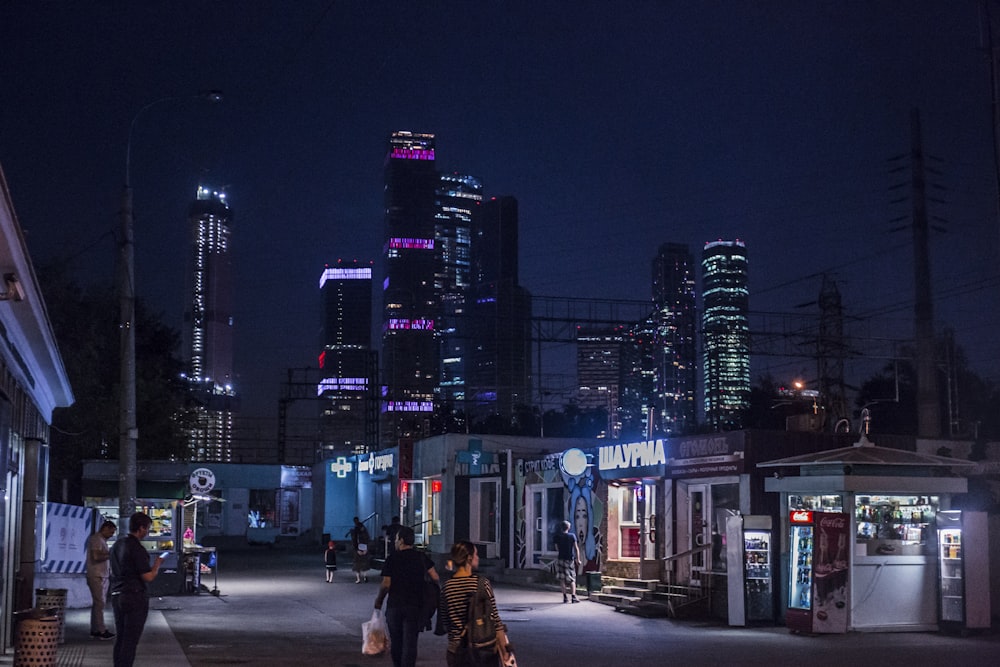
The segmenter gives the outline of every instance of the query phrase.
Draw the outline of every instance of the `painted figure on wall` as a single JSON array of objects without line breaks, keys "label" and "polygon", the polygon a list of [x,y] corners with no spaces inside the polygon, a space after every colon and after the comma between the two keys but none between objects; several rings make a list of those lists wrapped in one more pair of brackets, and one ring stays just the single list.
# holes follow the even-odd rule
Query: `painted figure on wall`
[{"label": "painted figure on wall", "polygon": [[600,519],[596,506],[600,504],[595,492],[596,481],[591,466],[587,466],[583,471],[577,474],[572,474],[561,467],[562,479],[569,493],[569,518],[571,522],[584,558],[584,571],[597,571],[601,569],[602,541],[599,527]]}]

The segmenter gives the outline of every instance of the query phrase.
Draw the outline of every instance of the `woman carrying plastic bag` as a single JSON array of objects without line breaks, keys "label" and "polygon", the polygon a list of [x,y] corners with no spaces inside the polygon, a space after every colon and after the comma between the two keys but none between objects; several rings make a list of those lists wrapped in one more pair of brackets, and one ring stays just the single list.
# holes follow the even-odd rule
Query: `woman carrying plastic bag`
[{"label": "woman carrying plastic bag", "polygon": [[362,650],[362,654],[374,656],[380,655],[388,651],[389,647],[389,637],[387,628],[383,614],[380,609],[375,609],[372,614],[371,619],[362,624],[363,643]]}]

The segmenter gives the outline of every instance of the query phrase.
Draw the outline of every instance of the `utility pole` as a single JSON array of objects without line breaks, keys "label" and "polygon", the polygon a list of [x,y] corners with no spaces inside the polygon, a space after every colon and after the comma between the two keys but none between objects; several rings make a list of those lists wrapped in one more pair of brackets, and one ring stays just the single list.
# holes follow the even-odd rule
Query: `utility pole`
[{"label": "utility pole", "polygon": [[940,437],[940,407],[938,399],[933,321],[933,314],[929,248],[929,226],[926,202],[926,186],[919,109],[913,109],[910,116],[911,128],[912,228],[914,253],[915,317],[915,334],[917,389],[917,436],[923,438]]}]

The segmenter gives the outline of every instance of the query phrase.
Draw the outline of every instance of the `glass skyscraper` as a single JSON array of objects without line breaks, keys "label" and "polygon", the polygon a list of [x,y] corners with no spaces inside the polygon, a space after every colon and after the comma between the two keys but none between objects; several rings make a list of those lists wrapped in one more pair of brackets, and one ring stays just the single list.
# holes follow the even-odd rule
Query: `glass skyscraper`
[{"label": "glass skyscraper", "polygon": [[189,401],[184,427],[187,433],[191,460],[229,461],[232,456],[233,414],[237,407],[233,370],[233,335],[231,259],[229,254],[232,214],[224,191],[200,186],[189,209],[189,222],[192,236],[184,331],[186,340],[188,393]]},{"label": "glass skyscraper", "polygon": [[325,454],[329,456],[347,453],[363,453],[377,449],[376,370],[375,356],[371,346],[372,296],[372,268],[356,263],[338,262],[337,266],[327,266],[322,272],[319,283],[323,304],[322,350],[317,361],[322,375],[316,394],[322,398],[320,424],[322,444]]},{"label": "glass skyscraper", "polygon": [[655,430],[666,435],[679,435],[693,432],[697,424],[696,395],[696,293],[693,256],[685,244],[666,243],[661,245],[652,265],[654,344],[653,355],[657,414],[654,423]]},{"label": "glass skyscraper", "polygon": [[702,265],[704,404],[706,424],[715,431],[736,430],[742,428],[744,411],[749,407],[750,388],[748,274],[747,254],[744,242],[720,240],[706,243],[702,254]]}]

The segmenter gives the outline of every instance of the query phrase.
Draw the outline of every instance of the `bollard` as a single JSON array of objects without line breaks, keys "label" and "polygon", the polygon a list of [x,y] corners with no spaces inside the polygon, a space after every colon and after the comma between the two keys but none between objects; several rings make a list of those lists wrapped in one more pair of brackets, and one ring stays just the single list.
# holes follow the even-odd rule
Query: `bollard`
[{"label": "bollard", "polygon": [[60,623],[53,610],[32,609],[15,612],[16,627],[14,667],[54,667],[57,663]]},{"label": "bollard", "polygon": [[35,605],[37,609],[55,609],[55,614],[58,621],[58,643],[65,643],[65,613],[68,589],[56,588],[54,589],[36,589],[36,603]]}]

